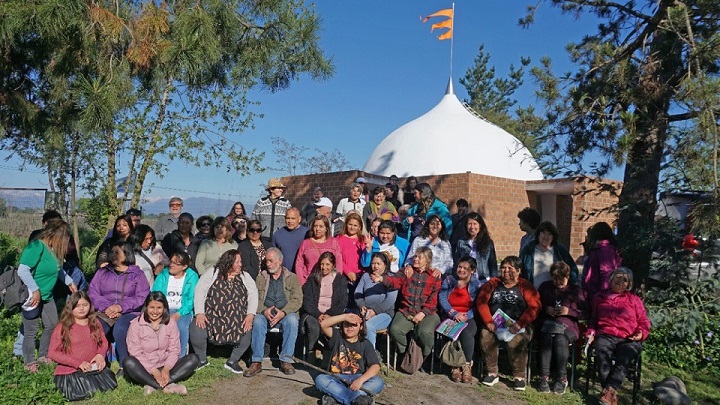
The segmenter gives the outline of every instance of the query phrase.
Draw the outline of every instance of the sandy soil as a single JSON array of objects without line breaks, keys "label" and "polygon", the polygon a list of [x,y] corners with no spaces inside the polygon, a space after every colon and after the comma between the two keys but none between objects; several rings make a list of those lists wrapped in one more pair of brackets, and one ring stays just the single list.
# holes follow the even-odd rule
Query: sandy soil
[{"label": "sandy soil", "polygon": [[[299,404],[307,405],[320,403],[321,393],[314,388],[313,379],[315,372],[298,366],[296,374],[288,377],[277,369],[278,362],[265,359],[263,363],[263,372],[252,378],[246,378],[239,375],[229,380],[224,380],[209,388],[201,389],[192,393],[187,399],[194,403],[237,404],[280,404],[284,405]],[[437,374],[431,375],[421,372],[414,375],[403,374],[392,371],[389,377],[384,377],[384,367],[381,375],[386,380],[386,388],[376,400],[376,404],[456,404],[481,403],[488,401],[498,405],[520,404],[525,402],[515,396],[503,380],[492,388],[479,385],[476,379],[470,384],[457,384],[450,381],[446,374]]]}]

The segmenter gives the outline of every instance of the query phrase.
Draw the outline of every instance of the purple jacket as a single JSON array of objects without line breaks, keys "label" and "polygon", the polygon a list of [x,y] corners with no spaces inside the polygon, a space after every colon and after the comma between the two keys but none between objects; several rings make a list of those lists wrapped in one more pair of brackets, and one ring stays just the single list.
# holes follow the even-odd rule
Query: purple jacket
[{"label": "purple jacket", "polygon": [[94,276],[89,286],[88,293],[96,310],[102,312],[112,305],[117,304],[121,306],[123,314],[139,311],[150,291],[150,287],[143,271],[137,265],[130,265],[125,272],[116,272],[113,268],[111,264],[98,270]]}]

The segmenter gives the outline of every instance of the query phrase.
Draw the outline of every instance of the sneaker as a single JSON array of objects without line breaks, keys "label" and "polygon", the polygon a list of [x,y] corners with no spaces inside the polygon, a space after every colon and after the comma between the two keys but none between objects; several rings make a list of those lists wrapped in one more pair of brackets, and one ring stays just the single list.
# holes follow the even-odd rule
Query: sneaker
[{"label": "sneaker", "polygon": [[321,403],[321,405],[339,405],[339,404],[332,396],[328,395],[324,395],[322,398]]},{"label": "sneaker", "polygon": [[538,391],[542,393],[547,393],[551,392],[549,384],[549,377],[547,376],[543,376],[540,378],[540,382],[538,387]]},{"label": "sneaker", "polygon": [[565,378],[561,379],[558,379],[555,383],[553,388],[553,392],[556,394],[561,395],[565,393],[568,385],[568,380]]},{"label": "sneaker", "polygon": [[526,387],[526,383],[524,379],[516,379],[515,381],[514,379],[514,384],[513,389],[516,391],[525,391]]},{"label": "sneaker", "polygon": [[365,395],[361,395],[351,402],[351,405],[372,405],[374,404],[374,400],[372,397]]},{"label": "sneaker", "polygon": [[145,385],[143,389],[143,394],[146,396],[151,394],[156,391],[156,389],[148,385]]},{"label": "sneaker", "polygon": [[187,395],[187,390],[185,386],[180,384],[172,383],[163,388],[163,392],[173,394],[183,395]]},{"label": "sneaker", "polygon": [[196,371],[206,367],[209,365],[209,361],[207,360],[203,361],[200,361],[196,369]]},{"label": "sneaker", "polygon": [[489,386],[493,386],[499,382],[499,379],[497,375],[486,375],[482,380],[482,384]]},{"label": "sneaker", "polygon": [[228,360],[225,364],[224,368],[236,374],[242,374],[243,370],[239,364],[239,362],[232,362]]}]

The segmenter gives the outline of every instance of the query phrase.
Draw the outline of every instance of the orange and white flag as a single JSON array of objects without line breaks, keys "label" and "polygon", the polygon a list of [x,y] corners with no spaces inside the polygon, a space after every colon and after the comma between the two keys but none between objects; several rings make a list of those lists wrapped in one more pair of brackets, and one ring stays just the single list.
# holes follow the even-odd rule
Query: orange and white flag
[{"label": "orange and white flag", "polygon": [[427,22],[430,18],[437,17],[446,17],[448,18],[438,23],[432,24],[431,28],[431,32],[437,29],[447,28],[449,30],[437,37],[440,40],[452,39],[453,27],[453,11],[452,7],[447,9],[443,9],[429,15],[422,20],[423,23]]}]

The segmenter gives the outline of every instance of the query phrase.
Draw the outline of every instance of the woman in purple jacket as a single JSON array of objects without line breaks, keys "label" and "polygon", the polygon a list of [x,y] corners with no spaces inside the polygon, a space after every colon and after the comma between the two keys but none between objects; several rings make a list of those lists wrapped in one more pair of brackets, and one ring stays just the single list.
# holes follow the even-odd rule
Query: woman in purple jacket
[{"label": "woman in purple jacket", "polygon": [[144,394],[148,395],[153,392],[162,389],[165,393],[187,394],[186,386],[176,383],[190,377],[195,371],[199,363],[199,357],[193,353],[180,358],[180,334],[176,323],[169,313],[169,305],[164,293],[155,290],[146,297],[141,314],[130,323],[127,338],[129,349],[129,356],[125,359],[124,366],[129,380],[144,385]]},{"label": "woman in purple jacket", "polygon": [[[126,340],[127,332],[131,321],[136,318],[151,288],[144,273],[135,263],[135,256],[133,250],[133,245],[129,242],[120,242],[113,246],[109,257],[110,263],[106,266],[98,269],[90,284],[88,293],[98,313],[105,334],[116,343],[116,356],[121,367],[117,374],[120,378],[124,372],[122,366],[128,351]],[[112,331],[112,335],[108,334]]]}]

